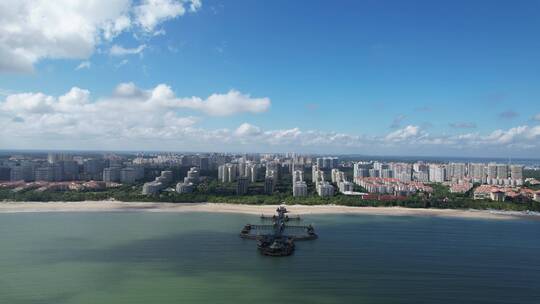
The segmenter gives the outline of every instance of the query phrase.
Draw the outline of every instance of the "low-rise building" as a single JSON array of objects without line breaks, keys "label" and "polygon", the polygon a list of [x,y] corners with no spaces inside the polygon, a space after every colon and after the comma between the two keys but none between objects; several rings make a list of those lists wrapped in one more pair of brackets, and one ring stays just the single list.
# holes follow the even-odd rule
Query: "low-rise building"
[{"label": "low-rise building", "polygon": [[464,193],[472,189],[473,185],[472,183],[452,183],[449,188],[451,193]]},{"label": "low-rise building", "polygon": [[191,183],[179,182],[181,183],[177,183],[175,191],[180,194],[187,193],[192,193],[194,189],[194,185],[195,184]]},{"label": "low-rise building", "polygon": [[430,193],[434,190],[429,186],[421,182],[415,181],[404,182],[397,178],[388,178],[368,177],[366,178],[357,178],[355,181],[356,183],[364,188],[370,193],[374,193],[398,195],[410,195],[419,192],[425,192]]},{"label": "low-rise building", "polygon": [[535,196],[535,191],[527,188],[521,187],[504,186],[496,185],[481,185],[474,190],[473,197],[476,200],[483,199],[487,199],[497,201],[502,201],[507,200],[519,203],[533,200]]},{"label": "low-rise building", "polygon": [[144,184],[142,190],[142,194],[149,195],[154,195],[159,194],[159,193],[164,187],[163,183],[156,181],[151,181],[153,182],[148,182]]}]

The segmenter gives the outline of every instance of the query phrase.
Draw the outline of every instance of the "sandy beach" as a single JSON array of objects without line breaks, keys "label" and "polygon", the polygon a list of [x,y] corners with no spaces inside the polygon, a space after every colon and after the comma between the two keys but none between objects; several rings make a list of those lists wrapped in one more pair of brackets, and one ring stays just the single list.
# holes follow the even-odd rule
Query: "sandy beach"
[{"label": "sandy beach", "polygon": [[[119,212],[123,211],[140,212],[210,212],[256,214],[273,214],[278,205],[248,205],[213,203],[157,203],[135,202],[101,201],[85,201],[81,202],[0,202],[0,213],[43,212]],[[330,205],[307,206],[303,205],[290,205],[286,206],[292,214],[358,214],[392,216],[419,216],[473,218],[494,219],[508,219],[531,218],[540,219],[540,213],[511,212],[492,210],[466,210],[444,209],[428,209],[393,207],[353,207]]]}]

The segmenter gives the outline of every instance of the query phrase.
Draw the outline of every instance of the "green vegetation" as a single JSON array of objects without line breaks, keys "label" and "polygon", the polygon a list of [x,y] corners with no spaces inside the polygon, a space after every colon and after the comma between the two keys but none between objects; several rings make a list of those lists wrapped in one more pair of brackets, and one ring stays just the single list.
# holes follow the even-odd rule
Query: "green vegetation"
[{"label": "green vegetation", "polygon": [[291,196],[289,183],[281,182],[276,188],[276,192],[272,195],[266,195],[262,194],[263,183],[255,183],[250,186],[249,195],[239,196],[235,194],[235,183],[223,184],[211,179],[211,181],[198,185],[194,193],[186,194],[181,194],[171,191],[164,191],[160,194],[155,196],[141,195],[141,185],[129,186],[124,186],[103,191],[46,191],[40,192],[33,190],[14,191],[7,189],[0,190],[0,200],[17,201],[69,201],[102,200],[112,199],[120,201],[141,202],[171,202],[176,203],[205,202],[260,205],[271,204],[279,204],[283,202],[287,204],[318,205],[330,204],[360,207],[364,206],[385,207],[397,206],[415,208],[466,209],[490,209],[520,211],[530,210],[535,211],[540,211],[540,203],[536,202],[523,203],[503,202],[496,202],[485,200],[472,200],[472,193],[458,194],[451,194],[447,186],[436,184],[431,185],[435,191],[429,196],[420,193],[401,200],[380,201],[376,200],[363,200],[357,196],[347,196],[339,194],[329,198],[318,197],[314,192],[313,185],[310,185],[310,196],[301,198]]}]

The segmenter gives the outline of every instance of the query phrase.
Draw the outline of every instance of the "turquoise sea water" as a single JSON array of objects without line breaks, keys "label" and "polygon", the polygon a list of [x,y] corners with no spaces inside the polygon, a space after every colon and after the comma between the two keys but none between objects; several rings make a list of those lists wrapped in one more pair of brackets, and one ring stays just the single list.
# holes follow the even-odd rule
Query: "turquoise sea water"
[{"label": "turquoise sea water", "polygon": [[257,216],[213,213],[127,213],[56,213],[0,214],[0,303],[292,303],[540,303],[540,221],[530,220],[511,221],[353,215],[326,215],[308,216],[306,222],[314,223],[320,238],[315,241],[298,242],[295,255],[283,258],[271,258],[258,255],[254,241],[240,239],[237,234],[244,224],[258,222]]}]

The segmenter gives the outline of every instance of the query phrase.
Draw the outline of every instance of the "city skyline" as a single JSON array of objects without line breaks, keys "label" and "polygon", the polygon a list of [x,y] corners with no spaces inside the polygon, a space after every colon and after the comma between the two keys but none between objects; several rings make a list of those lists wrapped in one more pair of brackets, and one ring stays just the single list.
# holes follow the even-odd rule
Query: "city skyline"
[{"label": "city skyline", "polygon": [[533,38],[540,23],[537,17],[540,5],[536,0],[513,3],[499,1],[438,3],[385,1],[343,2],[335,3],[278,1],[274,2],[162,1],[117,1],[55,5],[45,1],[6,1],[0,5],[0,149],[267,152],[333,153],[337,154],[537,158],[540,150],[539,42]]}]

